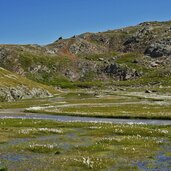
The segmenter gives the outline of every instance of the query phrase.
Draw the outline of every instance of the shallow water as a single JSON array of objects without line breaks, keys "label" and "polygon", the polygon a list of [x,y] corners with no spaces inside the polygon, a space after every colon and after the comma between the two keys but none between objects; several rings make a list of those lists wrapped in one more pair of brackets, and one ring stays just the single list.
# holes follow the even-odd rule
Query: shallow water
[{"label": "shallow water", "polygon": [[155,159],[151,164],[150,161],[140,161],[137,163],[136,164],[140,170],[149,171],[170,171],[171,169],[171,157],[166,155],[167,152],[171,152],[171,147],[169,145],[168,143],[168,145],[164,145],[162,149],[163,150],[159,152],[157,156],[155,156]]},{"label": "shallow water", "polygon": [[27,119],[36,119],[51,120],[65,122],[87,122],[104,123],[122,124],[139,124],[156,125],[171,125],[171,120],[163,120],[145,119],[125,119],[107,118],[103,118],[87,117],[71,116],[55,115],[43,114],[25,113],[18,113],[20,114],[13,113],[15,114],[9,113],[0,113],[0,117],[1,119],[5,118],[18,119],[16,118]]},{"label": "shallow water", "polygon": [[[10,170],[17,170],[18,166],[25,168],[24,164],[29,165],[35,165],[34,168],[38,167],[36,162],[44,161],[45,159],[55,154],[44,154],[32,153],[25,151],[17,153],[16,151],[11,150],[11,152],[6,152],[10,146],[15,146],[28,144],[33,143],[58,144],[58,147],[62,149],[62,151],[67,151],[78,146],[91,146],[95,141],[91,137],[87,136],[80,136],[80,133],[84,135],[84,131],[86,132],[87,130],[75,128],[74,127],[72,132],[68,132],[65,134],[41,136],[34,138],[21,138],[15,139],[7,143],[1,145],[2,152],[0,156],[0,160],[6,164]],[[37,119],[52,120],[64,122],[89,122],[123,124],[140,124],[163,125],[171,125],[171,121],[167,120],[148,120],[126,119],[95,118],[89,117],[63,116],[40,114],[18,112],[14,113],[10,112],[5,113],[1,112],[0,114],[0,118],[16,118]],[[171,158],[166,156],[166,152],[171,150],[169,146],[163,147],[163,148],[150,162],[146,161],[140,161],[132,164],[137,167],[141,170],[150,171],[158,171],[162,170],[165,171],[169,171],[171,163],[170,164]],[[118,163],[118,165],[114,166],[115,170],[120,167],[121,163]],[[44,163],[41,162],[42,168]]]}]

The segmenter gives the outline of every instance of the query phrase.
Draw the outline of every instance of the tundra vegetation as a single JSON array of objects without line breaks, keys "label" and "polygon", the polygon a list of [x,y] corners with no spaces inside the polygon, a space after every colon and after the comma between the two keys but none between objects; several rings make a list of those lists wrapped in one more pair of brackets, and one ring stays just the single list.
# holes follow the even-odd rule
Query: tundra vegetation
[{"label": "tundra vegetation", "polygon": [[[21,171],[25,170],[34,171],[40,170],[44,171],[51,170],[150,170],[171,170],[171,124],[165,125],[134,124],[130,122],[127,124],[120,124],[92,122],[64,122],[52,120],[46,120],[22,118],[16,118],[17,115],[26,116],[36,114],[37,116],[45,114],[49,116],[62,115],[101,118],[118,118],[143,120],[156,119],[169,121],[171,118],[171,58],[171,21],[165,22],[148,22],[142,23],[136,26],[96,33],[87,33],[74,36],[68,39],[60,38],[51,44],[43,46],[37,45],[0,45],[0,171]],[[11,114],[14,118],[8,118]]]},{"label": "tundra vegetation", "polygon": [[171,126],[156,126],[129,124],[123,125],[99,123],[88,123],[70,122],[64,123],[60,122],[39,120],[19,119],[1,119],[0,124],[0,128],[1,132],[0,137],[0,150],[1,170],[6,170],[7,168],[12,171],[16,170],[20,171],[29,169],[30,170],[88,170],[143,170],[154,169],[170,169],[170,163],[171,153],[170,149],[171,141],[170,137],[171,135]]}]

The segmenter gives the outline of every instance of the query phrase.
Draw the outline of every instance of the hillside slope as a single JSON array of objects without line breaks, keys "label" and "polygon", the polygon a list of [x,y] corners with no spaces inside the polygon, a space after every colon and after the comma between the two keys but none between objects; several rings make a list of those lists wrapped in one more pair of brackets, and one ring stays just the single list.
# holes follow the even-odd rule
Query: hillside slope
[{"label": "hillside slope", "polygon": [[165,22],[148,22],[142,23],[136,26],[96,33],[86,33],[67,39],[60,39],[51,44],[45,46],[33,45],[0,45],[0,66],[16,73],[43,84],[65,87],[76,86],[82,86],[88,83],[95,85],[99,83],[111,84],[138,85],[149,85],[151,84],[170,85],[170,77],[171,73],[170,69],[171,63],[171,21]]},{"label": "hillside slope", "polygon": [[87,33],[72,37],[72,38],[64,40],[59,39],[46,47],[50,48],[52,53],[64,53],[68,52],[68,54],[76,55],[95,54],[100,54],[112,52],[136,52],[140,53],[147,54],[152,57],[171,56],[171,51],[170,47],[171,43],[171,21],[165,22],[145,22],[140,24],[136,26],[128,27],[116,30],[110,30],[105,32],[93,33]]},{"label": "hillside slope", "polygon": [[49,92],[52,92],[51,88],[48,87],[37,83],[20,76],[17,75],[0,67],[0,101],[13,101],[21,99],[26,99],[40,97],[44,97],[51,96],[51,93]]}]

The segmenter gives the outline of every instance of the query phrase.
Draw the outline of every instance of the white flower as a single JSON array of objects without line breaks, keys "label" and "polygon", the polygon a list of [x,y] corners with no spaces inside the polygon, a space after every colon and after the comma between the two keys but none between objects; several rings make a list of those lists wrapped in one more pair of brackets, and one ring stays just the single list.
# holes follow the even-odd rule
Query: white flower
[{"label": "white flower", "polygon": [[159,130],[161,129],[157,130],[161,133],[168,134],[168,130]]},{"label": "white flower", "polygon": [[19,134],[27,134],[39,132],[56,133],[62,134],[63,132],[63,130],[62,129],[48,128],[26,128],[28,129],[19,130]]},{"label": "white flower", "polygon": [[89,168],[93,168],[93,164],[94,162],[90,160],[90,158],[89,157],[85,158],[83,156],[83,164],[87,165]]}]

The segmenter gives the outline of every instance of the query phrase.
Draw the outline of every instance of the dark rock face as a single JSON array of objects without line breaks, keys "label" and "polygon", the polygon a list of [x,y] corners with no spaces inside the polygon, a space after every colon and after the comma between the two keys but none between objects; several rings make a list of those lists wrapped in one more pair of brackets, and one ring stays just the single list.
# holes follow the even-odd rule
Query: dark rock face
[{"label": "dark rock face", "polygon": [[126,46],[132,43],[138,43],[139,42],[137,38],[134,36],[131,37],[126,40],[126,42],[124,42],[125,47]]},{"label": "dark rock face", "polygon": [[136,70],[127,68],[128,67],[123,67],[117,64],[112,64],[108,65],[105,69],[105,72],[109,74],[111,76],[119,81],[122,81],[136,78],[137,77],[141,76],[141,73],[138,73]]},{"label": "dark rock face", "polygon": [[157,42],[152,44],[146,49],[145,54],[146,54],[152,57],[160,57],[164,56],[169,57],[171,56],[171,38],[167,38],[169,39],[165,39],[158,41]]},{"label": "dark rock face", "polygon": [[115,64],[110,64],[112,65],[108,65],[105,69],[105,72],[108,73],[116,74],[120,71],[122,70],[120,69],[119,65]]}]

